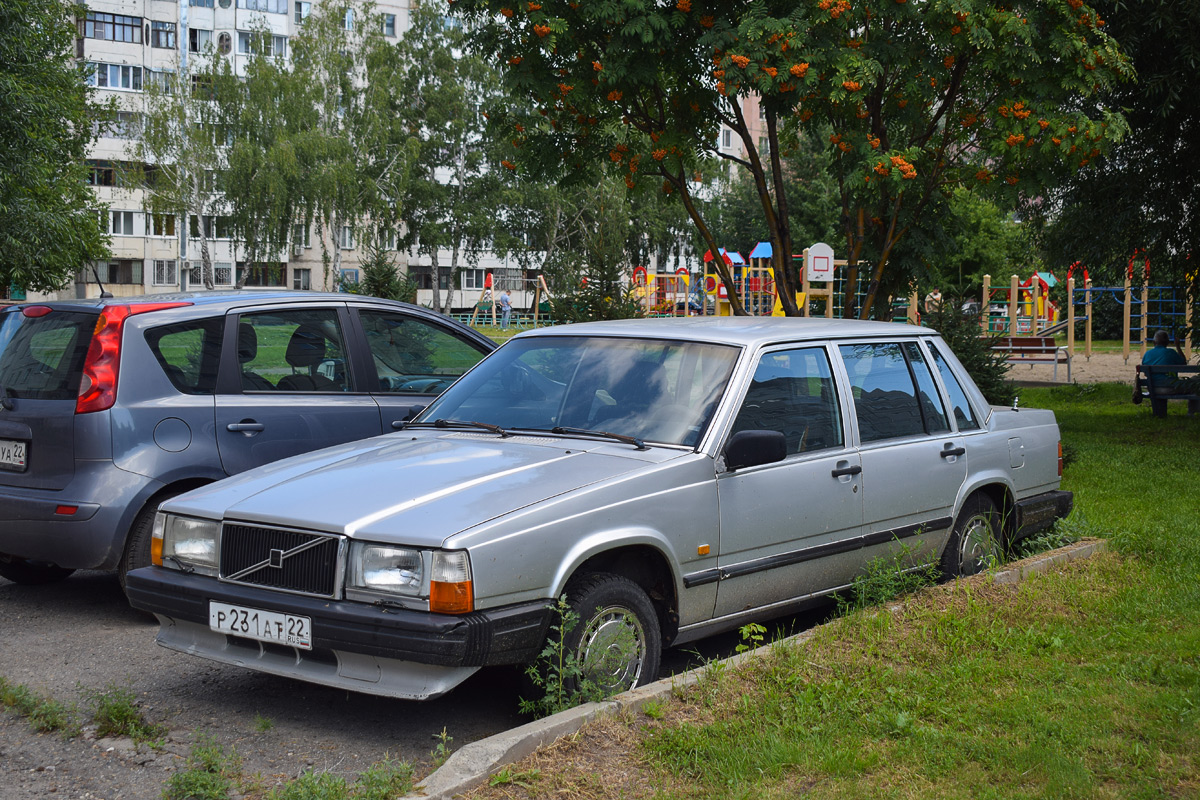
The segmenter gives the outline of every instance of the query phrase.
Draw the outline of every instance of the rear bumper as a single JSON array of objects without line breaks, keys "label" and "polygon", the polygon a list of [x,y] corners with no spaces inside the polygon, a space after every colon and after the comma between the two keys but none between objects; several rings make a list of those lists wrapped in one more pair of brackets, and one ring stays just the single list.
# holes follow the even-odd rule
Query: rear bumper
[{"label": "rear bumper", "polygon": [[[455,669],[504,664],[527,664],[539,653],[550,621],[550,604],[540,601],[462,615],[436,614],[360,603],[299,596],[253,587],[223,583],[211,577],[197,576],[158,567],[148,567],[128,573],[126,591],[132,606],[158,615],[163,626],[159,641],[170,648],[168,627],[190,630],[186,637],[195,641],[180,649],[217,660],[228,661],[231,649],[282,651],[291,662],[349,662],[359,657]],[[208,631],[208,609],[210,600],[310,617],[313,650],[269,645]],[[253,660],[240,656],[237,663]]]},{"label": "rear bumper", "polygon": [[1067,516],[1073,508],[1073,493],[1068,491],[1056,490],[1015,501],[1015,513],[1016,530],[1014,541],[1024,538],[1051,527],[1056,520]]},{"label": "rear bumper", "polygon": [[[51,563],[70,569],[114,569],[120,560],[130,514],[140,508],[145,499],[162,487],[160,483],[102,462],[78,462],[74,480],[62,490],[29,489],[5,486],[0,488],[0,553]],[[63,513],[74,507],[74,513]]]}]

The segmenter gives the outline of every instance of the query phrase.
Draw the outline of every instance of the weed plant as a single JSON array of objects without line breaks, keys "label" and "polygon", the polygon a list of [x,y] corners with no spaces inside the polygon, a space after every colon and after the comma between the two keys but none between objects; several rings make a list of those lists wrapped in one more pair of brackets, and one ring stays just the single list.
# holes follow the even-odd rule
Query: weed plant
[{"label": "weed plant", "polygon": [[226,750],[215,738],[199,732],[187,758],[185,768],[170,777],[163,792],[163,800],[228,800],[232,795],[235,783],[241,771],[241,760],[235,750]]},{"label": "weed plant", "polygon": [[561,595],[553,608],[554,619],[544,648],[525,673],[532,686],[542,696],[531,699],[519,698],[519,713],[543,717],[589,702],[604,700],[604,691],[587,677],[577,656],[567,644],[568,635],[579,623],[579,616],[571,607],[565,595]]},{"label": "weed plant", "polygon": [[124,736],[133,739],[135,743],[153,743],[166,735],[166,728],[147,721],[138,707],[136,696],[131,690],[110,684],[106,689],[94,693],[90,698],[95,709],[93,717],[97,728],[96,735],[100,738],[116,736]]},{"label": "weed plant", "polygon": [[0,706],[11,710],[26,718],[34,729],[40,732],[49,732],[60,731],[69,736],[75,735],[79,728],[73,707],[39,695],[24,685],[12,683],[0,676]]}]

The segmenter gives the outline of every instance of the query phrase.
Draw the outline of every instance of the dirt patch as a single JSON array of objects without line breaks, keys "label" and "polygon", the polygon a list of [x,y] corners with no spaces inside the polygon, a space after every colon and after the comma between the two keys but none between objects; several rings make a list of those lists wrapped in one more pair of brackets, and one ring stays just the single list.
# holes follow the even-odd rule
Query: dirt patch
[{"label": "dirt patch", "polygon": [[[1135,367],[1140,361],[1140,353],[1134,349],[1131,353],[1127,363],[1120,353],[1094,353],[1090,359],[1084,356],[1080,347],[1071,360],[1071,382],[1084,383],[1119,382],[1132,386],[1135,376]],[[1057,368],[1057,381],[1054,376],[1054,364],[1019,365],[1010,367],[1008,377],[1021,384],[1067,384],[1067,369],[1065,363],[1060,363]]]}]

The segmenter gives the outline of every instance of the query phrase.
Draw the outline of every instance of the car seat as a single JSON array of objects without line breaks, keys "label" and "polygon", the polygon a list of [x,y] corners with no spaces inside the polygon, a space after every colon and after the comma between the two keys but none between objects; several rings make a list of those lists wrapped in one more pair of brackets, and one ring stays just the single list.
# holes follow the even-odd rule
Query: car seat
[{"label": "car seat", "polygon": [[289,341],[285,355],[286,362],[295,370],[302,370],[285,376],[279,380],[278,388],[283,391],[304,392],[318,392],[341,391],[344,387],[319,373],[316,368],[325,359],[326,339],[323,333],[313,325],[301,325],[295,329]]},{"label": "car seat", "polygon": [[257,358],[257,336],[253,326],[246,322],[240,322],[238,330],[238,359],[242,377],[242,390],[259,391],[270,391],[276,389],[267,379],[247,369],[246,365]]}]

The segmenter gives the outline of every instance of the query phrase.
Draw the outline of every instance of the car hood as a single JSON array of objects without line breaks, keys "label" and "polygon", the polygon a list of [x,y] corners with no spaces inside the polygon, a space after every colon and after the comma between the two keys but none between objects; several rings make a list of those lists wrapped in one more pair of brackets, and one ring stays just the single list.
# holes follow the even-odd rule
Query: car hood
[{"label": "car hood", "polygon": [[534,503],[684,454],[664,447],[640,451],[630,445],[565,438],[414,431],[321,450],[270,464],[184,494],[163,505],[171,513],[339,533],[352,537],[425,546],[440,546],[447,537]]}]

